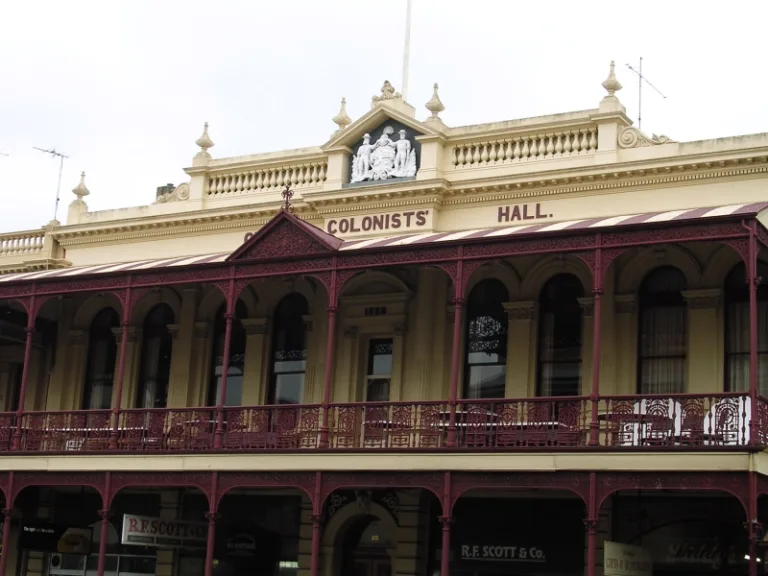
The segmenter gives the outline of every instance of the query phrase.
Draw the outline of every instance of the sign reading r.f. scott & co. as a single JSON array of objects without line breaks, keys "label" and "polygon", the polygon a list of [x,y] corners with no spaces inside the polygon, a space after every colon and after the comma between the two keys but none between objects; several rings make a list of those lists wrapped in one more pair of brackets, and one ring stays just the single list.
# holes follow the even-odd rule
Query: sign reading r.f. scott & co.
[{"label": "sign reading r.f. scott & co.", "polygon": [[208,524],[201,522],[193,522],[173,520],[165,520],[158,518],[125,514],[123,519],[121,544],[142,546],[176,548],[180,547],[189,548],[200,548],[206,546]]}]

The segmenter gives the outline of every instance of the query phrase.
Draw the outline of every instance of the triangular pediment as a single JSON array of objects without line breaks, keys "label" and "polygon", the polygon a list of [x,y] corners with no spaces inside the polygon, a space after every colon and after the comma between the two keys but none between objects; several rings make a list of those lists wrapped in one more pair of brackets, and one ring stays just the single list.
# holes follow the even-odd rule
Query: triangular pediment
[{"label": "triangular pediment", "polygon": [[401,124],[418,135],[439,135],[438,131],[426,123],[421,122],[386,105],[379,105],[372,109],[350,125],[344,130],[337,134],[322,147],[325,150],[341,147],[355,148],[365,133],[371,132],[389,121],[394,123]]},{"label": "triangular pediment", "polygon": [[286,210],[282,210],[226,259],[228,261],[261,260],[291,257],[321,255],[335,252],[343,244],[342,240],[302,220]]}]

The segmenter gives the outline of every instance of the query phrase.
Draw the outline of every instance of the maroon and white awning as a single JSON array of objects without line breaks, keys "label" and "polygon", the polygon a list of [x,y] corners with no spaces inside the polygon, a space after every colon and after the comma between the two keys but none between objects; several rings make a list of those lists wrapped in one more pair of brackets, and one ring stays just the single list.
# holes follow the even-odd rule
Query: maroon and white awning
[{"label": "maroon and white awning", "polygon": [[[582,231],[588,229],[607,229],[632,225],[698,220],[718,217],[755,215],[768,207],[768,202],[755,203],[668,211],[556,222],[551,224],[528,224],[450,232],[435,232],[343,241],[338,248],[342,252],[360,250],[486,238],[503,238],[566,231]],[[47,278],[63,278],[95,274],[149,270],[225,262],[231,253],[216,253],[203,255],[86,266],[52,270],[0,275],[0,283],[21,280],[33,280]]]}]

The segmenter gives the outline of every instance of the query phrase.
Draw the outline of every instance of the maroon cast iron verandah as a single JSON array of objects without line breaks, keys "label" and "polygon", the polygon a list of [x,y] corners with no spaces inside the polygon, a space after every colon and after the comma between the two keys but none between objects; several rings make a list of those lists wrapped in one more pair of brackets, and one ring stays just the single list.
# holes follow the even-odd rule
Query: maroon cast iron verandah
[{"label": "maroon cast iron verandah", "polygon": [[[73,418],[92,434],[99,434],[88,446],[91,450],[103,444],[99,424],[111,426],[106,448],[119,451],[121,424],[130,419],[135,429],[145,417],[145,427],[158,426],[158,416],[139,416],[120,407],[125,369],[125,347],[130,315],[135,303],[155,287],[195,282],[213,284],[223,293],[227,304],[224,363],[229,359],[226,350],[231,334],[234,305],[241,292],[256,278],[296,275],[312,276],[327,288],[329,318],[322,400],[319,410],[318,449],[332,447],[331,392],[336,331],[335,324],[339,295],[346,281],[365,269],[407,265],[428,265],[443,269],[453,281],[455,314],[449,399],[445,415],[443,447],[452,448],[460,446],[459,427],[467,431],[470,424],[458,422],[461,331],[466,290],[470,277],[481,265],[506,257],[527,254],[567,253],[581,259],[592,273],[594,302],[593,371],[589,400],[587,446],[597,447],[608,442],[602,431],[616,426],[619,418],[601,420],[601,404],[611,400],[599,396],[599,363],[601,339],[601,307],[604,278],[611,263],[629,248],[675,242],[721,242],[736,251],[746,264],[750,310],[750,382],[748,398],[737,408],[727,408],[728,413],[749,411],[736,421],[735,428],[748,426],[749,432],[742,431],[738,445],[765,443],[768,410],[757,389],[757,272],[758,243],[768,247],[768,234],[755,217],[743,214],[688,221],[626,226],[619,230],[585,230],[547,233],[547,237],[534,237],[519,233],[515,239],[487,237],[432,244],[357,250],[352,253],[338,250],[342,241],[304,222],[284,209],[229,257],[226,263],[124,273],[94,274],[89,277],[63,280],[40,278],[30,282],[12,281],[0,284],[0,298],[19,301],[28,314],[25,360],[29,358],[36,315],[47,300],[63,293],[100,291],[114,294],[121,303],[121,346],[116,378],[117,402],[109,415],[80,411],[64,418],[61,413],[33,413],[22,411],[28,380],[28,360],[23,367],[18,411],[12,416],[3,414],[1,423],[13,429],[10,451],[30,450],[21,443],[26,430],[34,429],[34,419]],[[196,439],[190,449],[224,449],[227,374],[224,370],[214,415],[215,426],[212,445]],[[721,427],[716,424],[692,424],[687,428],[696,436],[717,434]],[[583,431],[572,421],[562,428],[581,435]],[[559,413],[557,406],[543,418],[552,422]],[[681,405],[680,416],[696,412]],[[201,419],[198,413],[190,421],[199,427]],[[667,416],[675,417],[676,405],[667,410]],[[638,415],[648,410],[638,407]],[[554,444],[549,441],[538,444],[546,446]],[[697,441],[682,442],[696,446]]]},{"label": "maroon cast iron verandah", "polygon": [[[74,486],[93,489],[100,495],[102,502],[100,511],[102,535],[108,530],[113,501],[118,492],[127,488],[195,488],[208,499],[208,525],[205,568],[206,576],[212,575],[216,525],[220,501],[233,489],[292,488],[302,493],[311,503],[312,534],[310,572],[312,576],[319,576],[320,543],[323,523],[327,518],[326,503],[333,492],[340,489],[420,489],[432,494],[441,506],[440,521],[442,525],[441,576],[450,574],[450,535],[456,501],[471,490],[526,490],[565,491],[581,499],[585,507],[584,519],[586,538],[587,576],[594,576],[596,567],[597,533],[600,509],[607,498],[619,492],[656,490],[721,492],[737,499],[745,510],[745,524],[750,550],[749,575],[757,575],[756,549],[765,531],[757,516],[757,498],[768,494],[768,478],[753,472],[579,472],[485,473],[441,471],[429,472],[299,472],[117,472],[62,473],[12,472],[0,474],[0,490],[4,497],[2,546],[6,551],[10,542],[10,526],[17,497],[25,488],[33,486]],[[97,575],[103,576],[106,556],[106,538],[101,538]],[[0,576],[6,576],[7,553],[0,556]]]}]

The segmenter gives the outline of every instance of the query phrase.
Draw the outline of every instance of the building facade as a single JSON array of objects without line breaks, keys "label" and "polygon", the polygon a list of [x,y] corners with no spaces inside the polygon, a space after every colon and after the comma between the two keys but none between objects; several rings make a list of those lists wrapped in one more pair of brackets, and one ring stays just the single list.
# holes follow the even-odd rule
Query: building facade
[{"label": "building facade", "polygon": [[634,129],[616,94],[621,88],[612,66],[597,109],[457,128],[443,124],[437,84],[424,122],[387,81],[364,116],[352,122],[343,103],[329,142],[313,148],[214,160],[206,124],[185,183],[160,188],[153,205],[89,212],[85,175],[74,189],[66,225],[53,221],[40,230],[0,234],[0,489],[4,500],[0,574],[71,576],[88,574],[386,576],[519,574],[613,576],[659,573],[756,575],[762,568],[768,482],[768,294],[766,288],[768,134],[683,143]]}]

